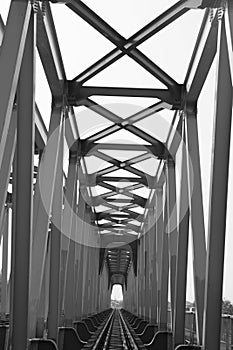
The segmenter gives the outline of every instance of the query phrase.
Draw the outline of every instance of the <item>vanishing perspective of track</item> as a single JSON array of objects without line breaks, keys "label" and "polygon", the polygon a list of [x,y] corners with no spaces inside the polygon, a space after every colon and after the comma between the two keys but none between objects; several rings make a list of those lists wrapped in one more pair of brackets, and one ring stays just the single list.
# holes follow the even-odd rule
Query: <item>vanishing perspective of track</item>
[{"label": "vanishing perspective of track", "polygon": [[130,326],[126,322],[121,311],[118,309],[114,309],[104,324],[102,328],[98,333],[99,333],[96,340],[95,334],[85,346],[84,349],[92,346],[95,337],[95,345],[91,348],[94,350],[112,350],[123,349],[128,350],[135,349],[146,349],[142,343],[134,333]]}]

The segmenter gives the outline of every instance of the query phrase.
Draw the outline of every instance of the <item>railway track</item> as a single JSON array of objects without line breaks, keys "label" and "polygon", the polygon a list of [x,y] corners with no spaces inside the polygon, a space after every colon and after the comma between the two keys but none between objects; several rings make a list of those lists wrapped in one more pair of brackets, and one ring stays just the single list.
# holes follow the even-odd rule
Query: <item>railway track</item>
[{"label": "railway track", "polygon": [[[101,331],[93,348],[93,350],[116,350],[120,349],[125,350],[134,350],[145,349],[144,345],[143,345],[139,339],[135,339],[135,336],[125,321],[123,316],[120,310],[115,309],[109,317],[105,325]],[[89,348],[88,345],[83,348]]]},{"label": "railway track", "polygon": [[115,314],[112,322],[112,326],[111,329],[109,333],[109,337],[107,340],[106,345],[106,349],[112,350],[123,349],[127,349],[125,336],[124,335],[124,331],[121,322],[120,316],[118,311],[115,311]]}]

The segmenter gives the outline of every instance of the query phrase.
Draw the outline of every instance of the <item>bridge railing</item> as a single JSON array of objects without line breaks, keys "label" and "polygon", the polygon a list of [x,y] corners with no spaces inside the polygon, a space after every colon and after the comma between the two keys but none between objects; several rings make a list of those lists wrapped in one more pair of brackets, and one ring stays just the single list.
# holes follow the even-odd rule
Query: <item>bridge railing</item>
[{"label": "bridge railing", "polygon": [[[232,350],[233,346],[233,316],[223,314],[221,320],[221,350]],[[191,311],[187,312],[186,311],[185,328],[185,332],[186,340],[191,344],[195,344],[197,343],[196,332],[196,327],[195,312]]]}]

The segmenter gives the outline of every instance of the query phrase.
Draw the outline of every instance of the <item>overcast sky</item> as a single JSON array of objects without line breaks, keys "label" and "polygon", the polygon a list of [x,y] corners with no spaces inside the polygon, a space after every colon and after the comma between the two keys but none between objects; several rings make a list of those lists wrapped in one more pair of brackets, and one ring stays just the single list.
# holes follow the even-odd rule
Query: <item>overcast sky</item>
[{"label": "overcast sky", "polygon": [[[66,72],[68,79],[71,79],[109,51],[115,46],[98,33],[80,18],[64,5],[52,5],[52,9]],[[175,79],[179,83],[183,82],[191,56],[204,12],[200,10],[193,10],[181,17],[181,18],[141,45],[138,48]],[[106,21],[127,38],[177,1],[171,0],[156,1],[150,0],[144,2],[137,0],[120,0],[116,1],[102,0],[87,0],[83,1],[99,14]],[[201,168],[202,175],[206,236],[208,231],[210,172],[214,113],[214,107],[216,64],[215,60],[199,100],[198,107],[198,120],[200,144]],[[91,80],[87,84],[105,86],[158,87],[162,84],[129,58],[124,57]],[[233,219],[231,214],[233,204],[232,171],[232,151],[231,154],[229,182],[225,266],[223,297],[233,301],[232,259],[233,241],[232,235]],[[37,62],[36,99],[47,127],[49,123],[51,98],[49,88],[46,81],[41,64],[38,58]],[[161,114],[161,118],[156,118],[158,124],[152,124],[149,120],[140,127],[157,137],[162,136],[166,127],[162,123],[172,118],[173,113],[167,111]],[[130,99],[116,98],[99,98],[95,102],[106,103],[118,112],[122,110],[119,103],[128,104]],[[95,123],[101,129],[108,123],[100,118],[92,124],[83,125],[83,118],[77,117],[80,129],[86,136]],[[194,299],[192,278],[191,251],[190,246],[188,277],[187,299],[192,301]],[[131,99],[130,103],[134,106],[128,108],[134,110],[151,104],[152,99]],[[0,11],[5,22],[9,5],[9,0],[1,0]],[[160,129],[162,134],[156,134]]]}]

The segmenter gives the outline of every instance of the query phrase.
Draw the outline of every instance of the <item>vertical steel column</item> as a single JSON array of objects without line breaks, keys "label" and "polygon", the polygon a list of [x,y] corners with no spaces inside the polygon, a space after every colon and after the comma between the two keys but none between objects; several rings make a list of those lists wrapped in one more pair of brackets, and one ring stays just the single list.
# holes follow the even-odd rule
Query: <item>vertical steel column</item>
[{"label": "vertical steel column", "polygon": [[99,281],[100,279],[99,286],[99,297],[98,301],[99,305],[99,312],[103,311],[102,310],[101,297],[102,287],[103,279],[102,274],[103,276],[103,270],[99,276]]},{"label": "vertical steel column", "polygon": [[108,289],[108,280],[106,264],[105,263],[102,275],[103,276],[101,288],[101,309],[104,310],[106,305],[105,299],[106,299],[108,292],[107,287]]},{"label": "vertical steel column", "polygon": [[3,241],[2,256],[2,264],[1,285],[1,314],[4,319],[7,311],[7,281],[8,261],[8,245],[9,225],[8,226],[9,218],[9,206],[7,205],[6,204],[5,209],[4,218],[2,228]]},{"label": "vertical steel column", "polygon": [[93,265],[94,251],[93,247],[90,247],[89,265],[89,273],[88,271],[89,279],[89,298],[88,311],[88,315],[90,315],[91,314],[93,309],[94,291],[94,278]]},{"label": "vertical steel column", "polygon": [[[64,209],[62,215],[62,225],[61,248],[61,286],[60,290],[61,308],[62,312],[64,312],[66,296],[67,284],[67,268],[69,252],[69,243],[71,236],[72,227],[73,207],[75,189],[77,170],[76,166],[77,156],[75,152],[74,153],[70,151],[69,154],[69,160],[68,173],[65,186],[64,197]],[[63,137],[63,133],[61,136]],[[60,187],[62,183],[61,181]]]},{"label": "vertical steel column", "polygon": [[67,212],[66,218],[64,212],[64,219],[67,221],[63,223],[66,230],[66,234],[69,240],[67,261],[66,265],[64,297],[65,325],[71,326],[74,318],[74,293],[75,253],[75,244],[76,222],[76,213],[77,191],[77,152],[74,153],[70,151],[69,162],[69,168],[67,180],[65,196],[66,198],[66,205],[67,209],[66,214]]},{"label": "vertical steel column", "polygon": [[1,180],[0,193],[0,227],[1,227],[4,210],[5,203],[7,195],[7,191],[9,182],[10,173],[14,155],[15,154],[16,136],[17,117],[17,113],[16,108],[14,108],[12,114],[8,133],[6,143],[6,147],[3,155],[2,162],[0,168],[0,176]]},{"label": "vertical steel column", "polygon": [[72,323],[74,319],[75,314],[74,305],[75,301],[74,300],[74,293],[75,279],[74,281],[75,275],[75,259],[74,261],[75,253],[75,243],[73,239],[71,239],[69,244],[69,248],[67,266],[66,278],[65,289],[66,287],[65,294],[64,306],[65,316],[65,322],[66,326],[72,326]]},{"label": "vertical steel column", "polygon": [[129,290],[131,299],[131,312],[134,313],[135,305],[135,297],[134,280],[134,276],[133,267],[131,264],[129,272],[130,274],[130,286]]},{"label": "vertical steel column", "polygon": [[138,315],[138,296],[137,281],[138,277],[137,275],[136,277],[134,273],[134,285],[133,287],[135,292],[135,304],[134,311],[133,313],[137,315]]},{"label": "vertical steel column", "polygon": [[81,282],[82,284],[82,314],[83,316],[87,316],[88,312],[88,301],[89,281],[88,271],[89,269],[89,258],[90,254],[89,250],[90,250],[89,244],[90,232],[90,225],[91,215],[90,208],[87,204],[86,206],[85,221],[83,235],[83,266],[82,277],[83,277]]},{"label": "vertical steel column", "polygon": [[60,277],[59,300],[59,315],[60,313],[59,325],[62,326],[64,325],[64,293],[65,275],[66,268],[67,254],[67,250],[62,249],[62,242],[64,238],[64,236],[62,233],[61,238],[61,254],[60,273]]},{"label": "vertical steel column", "polygon": [[86,237],[85,241],[84,260],[84,266],[83,285],[84,290],[83,297],[83,304],[82,313],[86,318],[88,315],[89,295],[89,278],[90,278],[89,274],[90,258],[90,254],[89,239],[90,234],[91,234],[89,225],[90,219],[90,209],[88,206],[88,220],[87,222],[85,235]]},{"label": "vertical steel column", "polygon": [[144,318],[144,311],[145,303],[144,305],[145,300],[144,296],[145,288],[145,271],[144,260],[145,256],[144,243],[144,234],[142,234],[140,241],[140,258],[141,272],[141,276],[140,280],[141,280],[140,286],[140,290],[141,308],[141,317]]},{"label": "vertical steel column", "polygon": [[157,318],[156,323],[159,323],[160,316],[161,310],[161,286],[162,274],[161,276],[162,270],[162,255],[163,233],[164,220],[163,215],[163,193],[162,188],[158,188],[160,189],[156,189],[156,220],[157,218],[156,225],[156,248],[157,246],[156,255],[157,259],[156,261],[157,265],[158,287],[157,303],[158,307],[157,308]]},{"label": "vertical steel column", "polygon": [[128,302],[127,303],[127,309],[131,312],[132,303],[132,299],[130,293],[130,274],[128,274],[127,279],[127,289],[126,293]]},{"label": "vertical steel column", "polygon": [[139,314],[139,306],[138,299],[139,301],[138,294],[138,268],[137,271],[137,275],[135,275],[135,288],[136,298],[135,313],[138,317]]},{"label": "vertical steel column", "polygon": [[[167,196],[165,196],[164,215],[164,224],[162,234],[162,251],[161,272],[161,283],[160,304],[159,325],[159,329],[162,330],[167,330],[167,321],[168,301],[168,289],[169,267],[169,262],[168,241],[168,235],[166,231],[166,227],[168,219],[168,207],[167,209],[168,203]],[[166,194],[166,190],[165,188],[165,192]]]},{"label": "vertical steel column", "polygon": [[[151,244],[151,287],[150,285],[151,293],[151,323],[156,324],[157,324],[158,316],[158,284],[157,263],[157,239],[156,224],[155,222],[151,230],[152,239]],[[156,208],[153,210],[154,216],[156,216],[155,212]]]},{"label": "vertical steel column", "polygon": [[92,225],[92,220],[90,228],[91,229],[90,244],[90,253],[89,272],[90,277],[89,282],[89,300],[90,298],[88,314],[93,314],[95,309],[95,303],[96,285],[96,270],[98,259],[97,255],[96,254],[96,250],[97,250],[95,246],[97,242],[96,241],[96,234],[95,230]]},{"label": "vertical steel column", "polygon": [[197,115],[195,110],[186,110],[187,146],[188,181],[190,213],[190,218],[192,231],[193,251],[193,267],[194,283],[195,295],[196,317],[196,327],[198,344],[202,344],[203,319],[204,305],[205,276],[206,256],[206,244],[205,235],[204,218],[203,207],[202,190],[200,166],[199,143],[198,138]]},{"label": "vertical steel column", "polygon": [[218,47],[219,56],[218,61],[218,73],[215,118],[214,138],[210,202],[210,211],[208,237],[207,260],[207,270],[206,279],[205,300],[204,329],[204,346],[205,350],[218,350],[220,341],[221,314],[224,254],[226,219],[228,179],[230,142],[231,128],[232,104],[232,84],[225,28],[224,19],[220,24]]},{"label": "vertical steel column", "polygon": [[10,8],[7,22],[1,47],[0,66],[0,77],[1,75],[0,88],[1,93],[0,96],[0,166],[1,166],[7,138],[10,122],[12,115],[12,110],[15,97],[18,80],[24,49],[31,13],[31,3],[27,1],[12,1]]},{"label": "vertical steel column", "polygon": [[[76,321],[77,317],[77,303],[78,285],[78,277],[79,267],[80,251],[81,253],[79,241],[77,241],[75,245],[75,280],[74,297],[74,304],[75,314],[74,316]],[[78,214],[78,209],[76,209],[77,214],[76,219],[76,232],[77,236],[79,235]]]},{"label": "vertical steel column", "polygon": [[189,225],[189,214],[188,191],[187,161],[185,146],[186,148],[185,129],[183,125],[183,139],[184,143],[182,146],[181,181],[180,190],[180,200],[179,217],[178,240],[178,250],[177,259],[175,295],[174,320],[174,338],[175,346],[179,345],[184,343],[185,327],[185,318],[186,296],[187,268],[188,247]]},{"label": "vertical steel column", "polygon": [[107,272],[106,265],[103,272],[103,281],[102,285],[101,298],[102,310],[106,309],[105,308],[105,299],[107,295]]},{"label": "vertical steel column", "polygon": [[138,316],[141,317],[142,313],[142,280],[141,276],[142,272],[142,255],[141,253],[142,249],[141,236],[138,241],[138,312],[139,312]]},{"label": "vertical steel column", "polygon": [[133,287],[133,279],[134,281],[133,273],[133,269],[132,265],[130,265],[129,270],[128,276],[130,277],[129,282],[129,290],[131,301],[131,310],[132,314],[134,312],[135,298],[135,291]]},{"label": "vertical steel column", "polygon": [[167,161],[166,169],[167,185],[168,207],[168,220],[167,229],[169,240],[169,245],[170,267],[170,288],[171,296],[172,328],[174,323],[174,313],[175,291],[176,268],[177,258],[177,242],[178,238],[177,225],[177,209],[176,186],[176,180],[175,167],[175,163],[173,159],[169,158]]},{"label": "vertical steel column", "polygon": [[96,270],[97,268],[96,273],[97,284],[96,289],[97,287],[96,292],[96,309],[99,314],[100,310],[100,304],[99,300],[100,292],[101,274],[99,274],[99,254],[100,244],[100,240],[99,236],[100,236],[98,233],[98,239],[97,237],[98,241],[99,247],[97,255],[97,260],[98,262],[96,268]]},{"label": "vertical steel column", "polygon": [[76,305],[75,309],[76,311],[76,318],[77,320],[81,319],[82,297],[82,284],[83,262],[83,243],[82,245],[83,236],[85,213],[85,203],[82,194],[81,189],[81,185],[80,183],[79,190],[78,204],[77,225],[77,232],[79,245],[77,251],[76,250],[78,261],[77,281],[76,294]]},{"label": "vertical steel column", "polygon": [[94,281],[93,286],[93,302],[92,309],[94,313],[98,312],[97,309],[97,304],[98,286],[98,280],[97,282],[98,274],[98,264],[97,264],[99,257],[99,251],[97,247],[95,248],[94,249],[94,254],[95,252],[93,259],[93,277]]},{"label": "vertical steel column", "polygon": [[78,277],[78,270],[79,262],[78,258],[80,251],[80,247],[76,241],[75,248],[75,273],[74,277],[75,281],[74,280],[75,285],[74,290],[74,304],[75,302],[74,307],[75,313],[74,317],[76,321],[76,311],[77,301],[76,297],[77,297]]},{"label": "vertical steel column", "polygon": [[150,238],[151,234],[150,223],[150,217],[152,209],[153,208],[149,208],[148,211],[148,215],[145,228],[146,228],[144,236],[145,236],[145,318],[148,322],[149,321],[150,315],[150,283],[149,285],[150,279]]},{"label": "vertical steel column", "polygon": [[32,227],[32,197],[33,175],[34,137],[34,110],[35,104],[34,99],[35,45],[35,29],[34,14],[31,12],[31,16],[25,46],[18,86],[18,108],[17,135],[17,157],[16,180],[16,220],[15,251],[14,261],[13,310],[12,323],[13,327],[12,336],[12,350],[25,350],[27,346],[28,311],[29,283],[30,254]]},{"label": "vertical steel column", "polygon": [[50,264],[50,280],[49,299],[48,322],[48,338],[49,338],[55,341],[57,340],[57,336],[59,321],[60,307],[59,303],[60,291],[60,274],[61,252],[61,230],[62,216],[63,194],[63,142],[64,138],[63,133],[63,127],[62,127],[60,147],[58,157],[57,171],[54,192],[54,196],[52,210],[51,233],[51,241]]},{"label": "vertical steel column", "polygon": [[[138,258],[137,271],[136,282],[137,298],[137,316],[141,315],[140,314],[139,308],[140,308],[139,290],[139,251],[138,253]],[[139,243],[138,245],[138,251],[139,249]]]},{"label": "vertical steel column", "polygon": [[87,312],[86,312],[89,317],[90,312],[91,290],[91,263],[92,247],[89,246],[88,249],[88,261],[86,275],[86,291],[88,291],[84,294],[87,295],[87,304],[86,308]]},{"label": "vertical steel column", "polygon": [[142,236],[142,269],[143,267],[142,274],[143,284],[142,301],[143,311],[142,315],[145,320],[146,316],[146,233],[144,232]]},{"label": "vertical steel column", "polygon": [[153,251],[154,239],[154,234],[153,230],[154,224],[153,226],[154,214],[154,208],[152,207],[147,209],[149,210],[148,213],[148,293],[149,313],[149,322],[151,322],[152,306],[153,308],[152,297],[152,271],[153,267],[152,262]]},{"label": "vertical steel column", "polygon": [[41,290],[37,315],[36,333],[36,337],[41,338],[43,338],[44,334],[45,326],[45,320],[47,320],[48,314],[49,294],[49,285],[50,257],[50,236],[49,234],[47,242],[47,246],[45,260],[45,266],[43,274],[43,278]]},{"label": "vertical steel column", "polygon": [[99,242],[99,233],[97,236],[97,254],[96,252],[97,256],[96,261],[97,261],[96,266],[96,292],[95,297],[96,311],[97,313],[100,312],[99,307],[99,286],[100,282],[99,269],[99,264],[98,266],[99,258],[99,251],[100,247]]},{"label": "vertical steel column", "polygon": [[13,321],[13,305],[14,299],[13,301],[14,281],[14,271],[15,247],[16,239],[15,241],[16,233],[16,193],[17,163],[17,149],[15,149],[15,153],[12,168],[12,217],[11,242],[11,271],[10,300],[10,324],[9,340],[9,344],[13,343],[12,342]]},{"label": "vertical steel column", "polygon": [[131,310],[129,311],[133,312],[134,304],[134,297],[133,282],[133,275],[132,266],[131,268],[130,266],[128,275],[129,281],[129,288],[128,286],[130,301],[131,299],[131,306],[130,304]]},{"label": "vertical steel column", "polygon": [[89,314],[90,314],[94,313],[95,307],[95,302],[96,284],[95,278],[96,276],[96,265],[97,259],[96,252],[96,248],[92,247],[91,246],[91,250],[90,263],[90,297],[89,310]]},{"label": "vertical steel column", "polygon": [[29,315],[30,322],[29,325],[29,337],[35,337],[38,305],[40,296],[42,282],[45,263],[46,248],[48,236],[48,232],[50,221],[50,216],[52,211],[52,207],[55,181],[57,172],[57,163],[60,146],[63,116],[63,107],[52,106],[52,110],[49,129],[48,142],[44,150],[40,163],[39,171],[35,188],[33,214],[33,232],[31,261],[30,278],[30,292]]},{"label": "vertical steel column", "polygon": [[233,79],[233,57],[232,53],[233,49],[233,6],[232,1],[227,1],[226,4],[226,13],[225,18],[226,32],[228,48],[229,59],[231,72],[231,79]]},{"label": "vertical steel column", "polygon": [[80,228],[79,228],[81,232],[81,240],[80,255],[78,271],[78,282],[76,302],[77,306],[76,308],[77,312],[77,316],[76,316],[78,320],[81,319],[82,315],[82,311],[83,293],[83,279],[84,259],[84,244],[85,226],[86,214],[87,216],[86,210],[86,206],[83,197],[81,196],[83,195],[79,196],[79,206],[81,211],[81,206],[83,206],[83,211],[81,212],[83,217],[83,221]]}]

